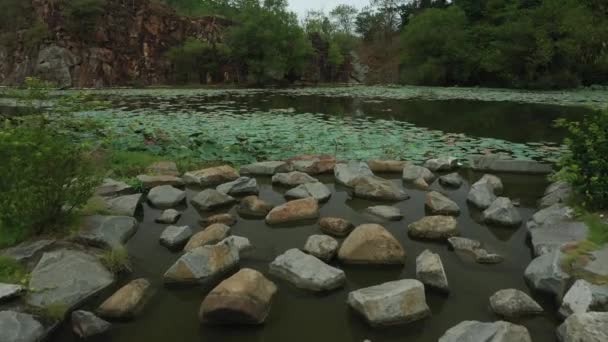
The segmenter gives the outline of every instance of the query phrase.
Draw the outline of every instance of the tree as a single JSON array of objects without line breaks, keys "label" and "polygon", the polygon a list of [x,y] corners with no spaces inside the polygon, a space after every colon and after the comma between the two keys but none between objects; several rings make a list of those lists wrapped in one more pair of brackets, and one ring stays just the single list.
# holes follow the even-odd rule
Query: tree
[{"label": "tree", "polygon": [[330,15],[339,31],[346,34],[352,34],[354,30],[354,21],[358,12],[358,11],[355,7],[348,5],[343,4],[335,7],[330,13]]},{"label": "tree", "polygon": [[381,15],[369,7],[365,7],[362,11],[361,10],[355,19],[355,32],[359,35],[365,40],[368,41],[372,40],[375,36],[381,29]]},{"label": "tree", "polygon": [[401,18],[400,14],[402,6],[406,5],[406,0],[371,0],[371,5],[377,10],[380,15],[381,25],[384,32],[384,37],[390,40],[390,36],[395,32],[398,31],[401,26]]},{"label": "tree", "polygon": [[335,30],[334,24],[330,22],[329,18],[321,11],[314,11],[312,10],[307,12],[303,21],[303,26],[305,31],[309,34],[314,33],[318,33],[326,37],[331,36]]}]

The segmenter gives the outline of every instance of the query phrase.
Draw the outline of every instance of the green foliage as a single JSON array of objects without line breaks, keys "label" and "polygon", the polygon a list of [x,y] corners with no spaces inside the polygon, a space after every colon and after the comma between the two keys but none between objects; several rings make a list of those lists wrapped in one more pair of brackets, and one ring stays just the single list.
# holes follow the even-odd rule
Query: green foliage
[{"label": "green foliage", "polygon": [[600,246],[608,243],[608,223],[598,214],[586,213],[582,218],[584,222],[585,222],[589,229],[589,233],[588,240]]},{"label": "green foliage", "polygon": [[23,36],[24,43],[25,47],[29,50],[36,48],[46,39],[49,37],[50,33],[46,24],[38,20],[37,19],[31,27],[26,30]]},{"label": "green foliage", "polygon": [[62,303],[52,303],[42,309],[39,313],[42,316],[49,319],[57,321],[62,321],[65,317],[69,310],[69,305]]},{"label": "green foliage", "polygon": [[565,127],[569,130],[569,136],[565,141],[569,151],[560,161],[561,169],[557,177],[571,184],[575,188],[582,199],[582,206],[593,209],[608,208],[608,111],[597,111],[586,116],[582,122],[570,122],[563,120],[558,121],[558,126]]},{"label": "green foliage", "polygon": [[[22,284],[27,283],[27,273],[23,265],[11,258],[6,256],[0,256],[0,283]],[[0,244],[2,242],[0,239]]]},{"label": "green foliage", "polygon": [[219,67],[228,62],[230,51],[224,44],[211,44],[192,38],[188,38],[182,45],[172,48],[167,52],[167,56],[173,65],[175,77],[178,82],[190,82],[194,80],[201,83],[205,83],[207,74],[214,76],[219,77]]},{"label": "green foliage", "polygon": [[105,251],[101,257],[101,261],[108,270],[113,273],[116,274],[131,272],[131,265],[128,252],[126,248],[122,247],[119,247],[106,251]]},{"label": "green foliage", "polygon": [[31,1],[17,0],[2,0],[0,3],[0,31],[8,30],[13,31],[27,27],[30,23],[32,19],[33,10]]},{"label": "green foliage", "polygon": [[67,26],[71,33],[72,33],[84,40],[90,39],[95,30],[95,26],[99,17],[105,13],[105,7],[107,3],[107,0],[63,0],[64,4],[63,9],[63,14],[66,18]]},{"label": "green foliage", "polygon": [[136,151],[111,150],[106,152],[106,159],[105,163],[107,169],[112,170],[112,177],[127,179],[141,174],[145,174],[146,168],[155,162],[164,160],[163,158],[149,153]]}]

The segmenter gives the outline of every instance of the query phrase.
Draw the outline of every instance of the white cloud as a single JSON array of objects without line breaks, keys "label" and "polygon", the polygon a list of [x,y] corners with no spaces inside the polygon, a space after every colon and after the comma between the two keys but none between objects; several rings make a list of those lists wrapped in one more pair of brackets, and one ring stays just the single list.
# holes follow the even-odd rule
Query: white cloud
[{"label": "white cloud", "polygon": [[304,0],[289,0],[289,6],[291,10],[297,13],[300,18],[303,18],[305,14],[308,10],[323,10],[326,14],[332,9],[338,5],[343,4],[348,4],[360,9],[369,4],[369,0]]}]

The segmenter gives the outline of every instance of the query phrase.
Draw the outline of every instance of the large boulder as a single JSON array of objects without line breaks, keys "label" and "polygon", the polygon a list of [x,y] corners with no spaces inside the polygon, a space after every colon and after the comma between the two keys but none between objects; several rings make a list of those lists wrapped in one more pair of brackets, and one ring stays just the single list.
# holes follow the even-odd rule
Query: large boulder
[{"label": "large boulder", "polygon": [[332,194],[331,190],[327,186],[320,182],[313,182],[309,183],[302,184],[290,190],[285,193],[285,197],[292,199],[301,199],[309,197],[313,197],[319,202],[325,202],[329,200]]},{"label": "large boulder", "polygon": [[427,168],[415,165],[407,164],[403,169],[402,175],[402,179],[406,182],[413,182],[420,178],[424,179],[429,185],[435,180],[435,175]]},{"label": "large boulder", "polygon": [[287,161],[291,170],[303,172],[310,174],[317,175],[315,174],[329,173],[333,171],[336,164],[336,158],[331,155],[303,155],[291,158]]},{"label": "large boulder", "polygon": [[324,217],[319,220],[319,224],[321,231],[327,234],[339,237],[343,237],[347,235],[351,232],[354,227],[354,225],[347,220],[342,218],[332,217]]},{"label": "large boulder", "polygon": [[162,212],[160,216],[155,219],[155,222],[165,224],[173,224],[177,222],[181,216],[181,212],[178,211],[174,209],[167,209]]},{"label": "large boulder", "polygon": [[0,341],[5,342],[38,342],[42,341],[45,335],[45,330],[41,323],[33,316],[29,314],[8,310],[6,311],[0,311]]},{"label": "large boulder", "polygon": [[608,279],[608,244],[604,244],[600,249],[595,250],[588,253],[588,257],[582,259],[588,259],[574,267],[577,271],[581,273],[586,275],[590,279]]},{"label": "large boulder", "polygon": [[559,312],[561,317],[566,318],[573,314],[580,313],[584,313],[590,311],[591,306],[594,304],[592,284],[589,283],[585,280],[581,279],[576,281],[564,296]]},{"label": "large boulder", "polygon": [[177,187],[181,187],[185,184],[182,178],[176,176],[168,175],[139,175],[135,178],[141,183],[143,188],[147,190],[159,186],[167,185]]},{"label": "large boulder", "polygon": [[560,301],[567,289],[571,280],[571,276],[562,269],[562,260],[564,256],[560,249],[542,255],[532,260],[524,272],[524,276],[529,285],[536,290],[550,293],[555,295]]},{"label": "large boulder", "polygon": [[186,192],[169,185],[163,185],[152,188],[149,192],[147,196],[148,201],[154,206],[161,209],[166,209],[174,207],[184,201],[186,197]]},{"label": "large boulder", "polygon": [[207,227],[203,230],[193,235],[185,246],[183,251],[190,251],[196,248],[207,245],[215,244],[221,241],[227,237],[230,233],[230,227],[226,225],[217,223],[219,224],[213,224]]},{"label": "large boulder", "polygon": [[434,215],[449,215],[458,216],[460,213],[460,209],[458,205],[453,201],[446,196],[436,191],[432,191],[426,194],[425,207],[427,211]]},{"label": "large boulder", "polygon": [[439,342],[475,342],[479,341],[496,342],[533,342],[526,327],[503,321],[491,322],[468,321],[464,321],[448,330],[443,336],[439,338]]},{"label": "large boulder", "polygon": [[439,177],[439,182],[442,186],[452,188],[459,188],[463,183],[464,182],[462,178],[458,173],[455,172]]},{"label": "large boulder", "polygon": [[485,174],[475,183],[488,183],[492,189],[494,193],[494,194],[499,195],[504,191],[504,186],[502,180],[498,177],[494,175],[490,174]]},{"label": "large boulder", "polygon": [[206,189],[197,194],[195,197],[190,200],[190,202],[197,210],[202,212],[209,211],[225,206],[236,203],[236,201],[233,197],[218,191],[214,189]]},{"label": "large boulder", "polygon": [[248,196],[243,198],[237,208],[237,212],[243,216],[258,217],[265,217],[272,210],[274,206],[261,199],[257,196]]},{"label": "large boulder", "polygon": [[447,239],[451,237],[459,235],[459,231],[457,227],[457,220],[452,216],[447,216],[438,215],[434,216],[427,216],[415,222],[411,223],[408,227],[408,233],[411,237],[425,239]]},{"label": "large boulder", "polygon": [[210,292],[205,298],[201,305],[199,312],[199,318],[201,322],[207,322],[219,324],[260,324],[264,322],[270,310],[273,298],[277,290],[276,285],[259,272],[252,269],[244,268],[229,278],[223,281]]},{"label": "large boulder", "polygon": [[189,226],[169,226],[162,231],[160,238],[160,243],[165,246],[169,248],[178,248],[184,245],[191,237],[193,233]]},{"label": "large boulder", "polygon": [[403,280],[393,281],[370,287],[360,289],[349,293],[347,301],[350,307],[363,316],[370,325],[374,326],[384,326],[402,324],[425,318],[432,315],[426,301],[424,286],[420,281],[412,279],[405,279]]},{"label": "large boulder", "polygon": [[35,76],[43,80],[52,82],[57,86],[61,88],[68,88],[73,86],[74,84],[72,76],[73,71],[76,77],[75,69],[79,62],[79,58],[68,49],[66,48],[55,45],[51,45],[41,49],[38,54],[37,60],[33,63]]},{"label": "large boulder", "polygon": [[279,173],[275,174],[272,178],[272,184],[278,184],[283,186],[292,187],[297,186],[303,184],[310,183],[319,182],[317,179],[305,173],[297,171],[286,173]]},{"label": "large boulder", "polygon": [[328,265],[314,256],[304,253],[297,249],[290,249],[283,254],[278,256],[270,265],[269,269],[270,273],[291,283],[298,288],[315,291],[329,291],[343,286],[346,280],[345,273],[341,270]]},{"label": "large boulder", "polygon": [[552,184],[546,189],[544,194],[542,198],[540,199],[539,204],[540,207],[543,208],[549,207],[556,204],[562,204],[567,202],[570,198],[572,196],[573,190],[571,185],[563,181],[559,181]]},{"label": "large boulder", "polygon": [[267,161],[265,162],[259,162],[242,166],[240,169],[240,173],[244,175],[265,176],[271,176],[278,173],[283,173],[291,171],[288,163],[281,161]]},{"label": "large boulder", "polygon": [[589,312],[587,313],[580,313],[574,314],[567,318],[557,329],[557,337],[560,342],[603,342],[608,341],[608,312]]},{"label": "large boulder", "polygon": [[522,223],[522,219],[520,214],[511,201],[511,200],[505,197],[498,197],[482,214],[482,219],[485,223],[498,225],[503,226],[518,226]]},{"label": "large boulder", "polygon": [[366,162],[372,172],[383,173],[402,173],[404,168],[407,164],[407,161],[393,160],[385,160],[373,159]]},{"label": "large boulder", "polygon": [[232,182],[228,182],[217,186],[216,190],[223,193],[233,196],[253,195],[257,195],[259,193],[259,189],[257,181],[255,178],[244,177],[240,177]]},{"label": "large boulder", "polygon": [[340,163],[335,165],[334,172],[336,183],[351,187],[353,187],[353,182],[359,178],[369,176],[373,176],[373,174],[366,162],[350,161],[347,163]]},{"label": "large boulder", "polygon": [[327,235],[311,235],[307,240],[304,246],[303,251],[316,257],[326,262],[331,260],[335,255],[337,251],[339,244],[337,240]]},{"label": "large boulder", "polygon": [[372,206],[365,209],[365,213],[369,214],[374,217],[379,218],[383,220],[394,221],[398,221],[402,219],[403,215],[400,209],[396,207],[390,206],[379,205],[377,206]]},{"label": "large boulder", "polygon": [[317,200],[311,197],[303,199],[294,200],[273,208],[266,217],[266,223],[271,225],[287,223],[300,221],[314,219],[318,218],[319,214],[319,206]]},{"label": "large boulder", "polygon": [[416,277],[424,284],[434,289],[444,292],[449,292],[449,286],[446,274],[440,257],[438,254],[434,253],[427,249],[420,254],[416,259]]},{"label": "large boulder", "polygon": [[381,225],[375,224],[364,224],[355,228],[344,241],[338,252],[338,257],[343,263],[360,264],[403,264],[405,260],[405,251],[397,239]]},{"label": "large boulder", "polygon": [[529,296],[525,293],[516,289],[505,289],[495,292],[490,298],[490,306],[495,313],[501,316],[509,318],[517,318],[521,316],[539,314],[543,312],[542,307]]},{"label": "large boulder", "polygon": [[498,173],[538,174],[548,174],[554,171],[551,164],[528,160],[502,159],[497,155],[489,155],[485,156],[472,158],[469,164],[470,164],[473,170],[485,172]]},{"label": "large boulder", "polygon": [[203,187],[217,186],[217,185],[228,182],[233,181],[239,178],[239,174],[235,169],[230,166],[226,165],[221,166],[208,168],[195,171],[188,172],[184,174],[183,179],[186,184],[190,184],[197,185]]},{"label": "large boulder", "polygon": [[0,255],[6,256],[11,258],[21,263],[29,263],[36,260],[44,252],[53,248],[56,243],[56,240],[44,239],[39,240],[29,241],[23,242],[16,246],[8,248],[4,250],[0,251]]},{"label": "large boulder", "polygon": [[535,255],[539,255],[547,253],[557,249],[564,244],[574,242],[586,240],[589,232],[589,229],[584,222],[562,221],[555,222],[550,220],[550,222],[529,230],[531,241]]},{"label": "large boulder", "polygon": [[51,305],[60,305],[68,310],[72,308],[111,285],[114,281],[114,277],[99,261],[95,256],[80,251],[65,249],[45,253],[32,272],[29,284],[30,291],[26,298],[26,303],[31,306],[39,308],[45,308]]},{"label": "large boulder", "polygon": [[209,245],[196,248],[182,255],[166,272],[163,277],[166,284],[191,284],[214,285],[226,275],[238,267],[239,259],[239,250],[232,245],[228,243],[223,244]]},{"label": "large boulder", "polygon": [[136,211],[141,201],[142,194],[133,194],[131,195],[127,195],[111,198],[106,198],[105,201],[106,208],[105,210],[108,214],[113,215],[135,216]]},{"label": "large boulder", "polygon": [[106,216],[96,215],[83,218],[77,237],[77,239],[93,246],[112,249],[123,245],[136,231],[138,227],[138,222],[134,218],[125,216]]},{"label": "large boulder", "polygon": [[486,209],[496,200],[496,196],[494,192],[494,187],[488,182],[475,182],[471,187],[467,196],[467,201],[476,207],[480,209]]},{"label": "large boulder", "polygon": [[452,171],[458,167],[458,159],[453,157],[445,156],[442,157],[426,160],[423,166],[433,172],[439,172]]},{"label": "large boulder", "polygon": [[144,278],[140,278],[132,281],[118,290],[101,304],[96,311],[101,317],[115,319],[132,319],[142,310],[150,296],[150,282]]},{"label": "large boulder", "polygon": [[71,313],[72,328],[73,332],[82,339],[86,339],[94,336],[102,334],[108,331],[111,327],[110,323],[98,317],[93,313],[88,311],[78,310]]},{"label": "large boulder", "polygon": [[526,226],[529,230],[546,225],[551,225],[565,221],[571,221],[574,217],[574,210],[570,207],[566,206],[562,204],[554,204],[554,205],[544,208],[536,212],[532,217],[526,224]]},{"label": "large boulder", "polygon": [[112,197],[132,194],[135,193],[135,189],[131,186],[122,181],[118,181],[108,178],[104,179],[102,184],[95,189],[95,195],[99,196]]},{"label": "large boulder", "polygon": [[357,177],[348,184],[353,188],[353,194],[355,197],[374,200],[385,201],[400,201],[408,199],[409,197],[401,187],[391,181],[375,176],[364,176],[360,177]]},{"label": "large boulder", "polygon": [[26,289],[24,286],[20,285],[12,284],[0,283],[0,303],[19,296],[23,293],[24,293]]}]

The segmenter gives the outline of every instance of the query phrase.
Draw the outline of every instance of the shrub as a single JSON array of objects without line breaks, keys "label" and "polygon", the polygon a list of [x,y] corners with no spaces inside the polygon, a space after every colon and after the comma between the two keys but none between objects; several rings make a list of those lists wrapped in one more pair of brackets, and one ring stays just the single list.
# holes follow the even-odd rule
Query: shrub
[{"label": "shrub", "polygon": [[558,121],[557,126],[568,128],[569,137],[564,141],[570,151],[560,160],[561,171],[557,174],[557,178],[566,181],[572,185],[581,198],[583,206],[592,209],[601,209],[608,208],[608,111],[597,111],[588,115],[580,122],[570,122],[563,120]]}]

